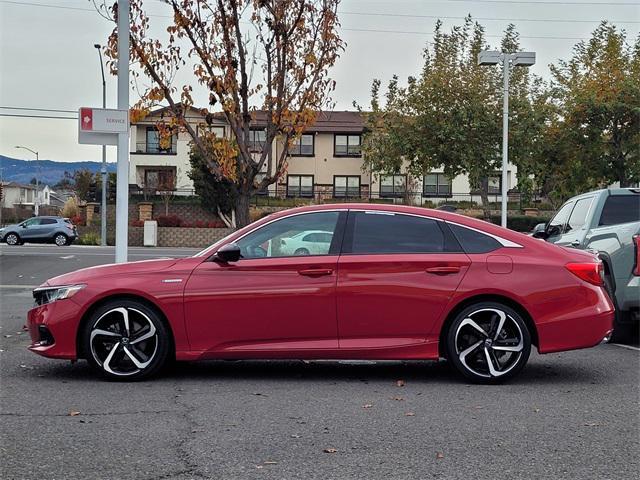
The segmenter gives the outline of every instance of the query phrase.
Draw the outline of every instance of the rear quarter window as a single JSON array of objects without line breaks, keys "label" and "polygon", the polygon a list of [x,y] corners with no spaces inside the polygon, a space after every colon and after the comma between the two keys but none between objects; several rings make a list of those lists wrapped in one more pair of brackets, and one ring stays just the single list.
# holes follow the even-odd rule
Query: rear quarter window
[{"label": "rear quarter window", "polygon": [[610,195],[605,202],[599,222],[599,226],[607,226],[640,221],[640,194],[632,194],[628,195]]},{"label": "rear quarter window", "polygon": [[455,224],[447,223],[465,252],[468,253],[487,253],[501,248],[502,246],[497,240],[485,234]]}]

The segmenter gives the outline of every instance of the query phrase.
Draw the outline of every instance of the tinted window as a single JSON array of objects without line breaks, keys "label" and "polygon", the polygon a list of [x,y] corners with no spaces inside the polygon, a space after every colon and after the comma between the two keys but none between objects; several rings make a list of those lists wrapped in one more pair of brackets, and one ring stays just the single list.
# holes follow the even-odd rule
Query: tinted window
[{"label": "tinted window", "polygon": [[605,203],[600,220],[599,225],[603,226],[620,224],[624,223],[640,221],[640,195],[636,194],[630,195],[613,195],[608,197]]},{"label": "tinted window", "polygon": [[466,253],[486,253],[501,248],[502,245],[496,240],[489,236],[473,230],[453,224],[448,223],[449,226],[457,239]]},{"label": "tinted window", "polygon": [[49,218],[44,218],[40,220],[40,225],[47,225],[56,224],[58,220]]},{"label": "tinted window", "polygon": [[272,222],[249,234],[236,242],[240,247],[242,257],[246,259],[270,257],[283,257],[301,255],[328,255],[331,243],[326,241],[306,241],[302,245],[299,239],[304,237],[305,232],[321,231],[325,232],[325,236],[320,240],[326,240],[326,235],[333,236],[338,220],[339,212],[319,212],[293,216]]},{"label": "tinted window", "polygon": [[444,251],[444,237],[443,232],[435,220],[399,214],[370,212],[351,212],[349,221],[353,221],[353,239],[351,253],[359,254],[372,253],[431,253]]},{"label": "tinted window", "polygon": [[577,201],[573,210],[569,218],[566,230],[568,232],[573,230],[577,230],[583,227],[586,221],[586,218],[590,208],[593,198],[591,197],[589,198],[581,199]]},{"label": "tinted window", "polygon": [[570,214],[574,204],[573,202],[569,202],[562,206],[556,214],[549,223],[549,226],[555,226],[560,227],[561,230],[566,223]]}]

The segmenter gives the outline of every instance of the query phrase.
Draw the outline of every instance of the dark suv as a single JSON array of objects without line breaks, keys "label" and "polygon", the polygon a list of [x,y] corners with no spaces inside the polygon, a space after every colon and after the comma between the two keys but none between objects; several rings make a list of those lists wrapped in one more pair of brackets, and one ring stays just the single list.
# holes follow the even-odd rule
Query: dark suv
[{"label": "dark suv", "polygon": [[77,237],[77,229],[68,218],[48,216],[42,216],[40,217],[34,217],[17,224],[9,225],[0,229],[0,241],[12,245],[19,245],[26,242],[31,243],[53,243],[59,246],[70,245]]}]

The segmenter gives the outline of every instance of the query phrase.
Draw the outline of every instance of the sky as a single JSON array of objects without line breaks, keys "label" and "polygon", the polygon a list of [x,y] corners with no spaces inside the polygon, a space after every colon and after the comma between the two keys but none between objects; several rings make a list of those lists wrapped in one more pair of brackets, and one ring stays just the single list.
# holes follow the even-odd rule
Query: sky
[{"label": "sky", "polygon": [[[570,57],[574,45],[581,39],[588,39],[601,20],[608,20],[625,30],[630,44],[640,34],[640,0],[517,0],[343,0],[340,6],[341,35],[348,45],[330,75],[338,82],[333,97],[337,110],[351,109],[354,101],[363,106],[369,105],[371,83],[374,78],[380,78],[384,84],[396,73],[402,80],[419,72],[423,64],[422,51],[431,39],[436,20],[441,17],[446,30],[462,22],[465,15],[470,14],[486,27],[487,42],[496,47],[508,23],[514,23],[520,33],[522,49],[537,52],[537,62],[531,72],[549,79],[548,65]],[[77,119],[35,119],[6,115],[52,115],[70,118],[74,113],[14,109],[76,110],[81,106],[101,106],[101,80],[98,53],[93,44],[105,42],[114,25],[94,12],[90,0],[0,0],[0,154],[16,158],[33,159],[32,153],[14,148],[21,144],[39,152],[40,158],[62,161],[101,160],[101,147],[81,145],[77,141]],[[156,0],[145,0],[152,27],[156,33],[168,26],[169,7]],[[107,107],[116,107],[116,77],[107,76]],[[108,161],[115,161],[115,147],[107,147]],[[205,92],[196,92],[195,99],[204,105]],[[132,91],[131,104],[137,99]]]}]

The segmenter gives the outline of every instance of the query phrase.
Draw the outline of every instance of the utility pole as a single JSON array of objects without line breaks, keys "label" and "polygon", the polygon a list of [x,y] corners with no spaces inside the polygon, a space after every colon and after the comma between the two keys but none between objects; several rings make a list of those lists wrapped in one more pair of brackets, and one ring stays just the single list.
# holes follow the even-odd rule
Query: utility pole
[{"label": "utility pole", "polygon": [[[117,148],[117,171],[116,214],[116,238],[115,259],[116,263],[123,263],[127,261],[128,236],[128,186],[129,164],[129,143],[130,129],[127,127],[127,133],[118,133]],[[118,0],[118,19],[117,23],[118,45],[118,51],[117,68],[118,76],[117,109],[129,111],[129,0]]]},{"label": "utility pole", "polygon": [[[101,167],[102,183],[101,215],[101,246],[106,246],[107,230],[107,192],[108,178],[106,164],[106,145],[102,145],[102,163]],[[102,105],[103,109],[106,108],[106,85],[103,62],[101,52],[101,47],[98,43],[93,46],[98,50],[102,79]]]},{"label": "utility pole", "polygon": [[497,51],[483,51],[478,54],[478,65],[494,65],[501,64],[503,71],[503,121],[502,144],[502,154],[501,217],[501,226],[507,228],[508,189],[508,134],[509,112],[509,89],[510,69],[511,65],[516,66],[530,66],[535,64],[535,52],[528,52],[504,53]]},{"label": "utility pole", "polygon": [[21,146],[14,147],[18,149],[23,149],[35,154],[36,158],[36,176],[35,174],[36,182],[36,192],[34,198],[34,212],[35,216],[39,216],[39,172],[39,154],[38,152],[27,147]]}]

